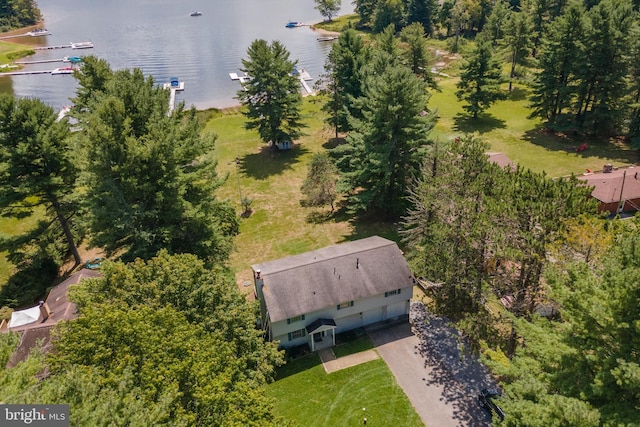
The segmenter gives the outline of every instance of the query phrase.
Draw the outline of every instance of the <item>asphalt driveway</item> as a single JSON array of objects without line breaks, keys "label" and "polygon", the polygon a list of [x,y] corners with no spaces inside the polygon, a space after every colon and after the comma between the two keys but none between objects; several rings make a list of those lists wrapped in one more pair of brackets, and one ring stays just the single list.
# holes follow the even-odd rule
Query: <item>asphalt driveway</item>
[{"label": "asphalt driveway", "polygon": [[461,426],[482,427],[491,426],[490,416],[479,406],[477,395],[482,388],[496,387],[486,368],[471,355],[464,351],[464,344],[455,330],[448,325],[445,319],[437,318],[429,315],[422,303],[411,303],[410,323],[368,332],[380,355],[385,361],[426,426],[431,427],[456,427]]}]

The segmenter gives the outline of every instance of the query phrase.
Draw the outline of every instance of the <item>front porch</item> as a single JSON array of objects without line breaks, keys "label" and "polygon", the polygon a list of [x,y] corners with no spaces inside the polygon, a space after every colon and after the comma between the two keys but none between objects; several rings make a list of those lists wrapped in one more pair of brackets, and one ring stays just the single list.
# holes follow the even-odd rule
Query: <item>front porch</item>
[{"label": "front porch", "polygon": [[312,352],[328,348],[335,346],[335,334],[336,324],[333,319],[317,319],[306,327],[307,335],[308,333],[309,345]]}]

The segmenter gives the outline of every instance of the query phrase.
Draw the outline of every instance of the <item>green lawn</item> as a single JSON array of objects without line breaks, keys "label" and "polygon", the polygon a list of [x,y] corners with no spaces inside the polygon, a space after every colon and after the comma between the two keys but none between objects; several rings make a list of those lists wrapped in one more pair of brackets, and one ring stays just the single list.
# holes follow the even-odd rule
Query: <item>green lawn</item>
[{"label": "green lawn", "polygon": [[[318,98],[307,97],[304,104],[304,117],[308,127],[305,131],[307,135],[299,139],[292,150],[274,153],[259,139],[256,131],[244,130],[244,117],[239,114],[225,114],[208,120],[206,129],[217,134],[216,153],[219,161],[218,169],[221,174],[230,174],[218,197],[232,201],[240,213],[240,195],[253,199],[251,215],[241,219],[241,231],[235,240],[236,250],[232,255],[230,262],[239,283],[250,281],[252,264],[316,249],[348,240],[352,240],[377,234],[395,239],[397,235],[394,226],[374,221],[354,221],[340,209],[332,216],[329,209],[304,208],[299,204],[302,197],[300,187],[307,174],[307,168],[313,153],[324,150],[327,142],[332,136],[331,130],[324,127],[319,103],[315,102]],[[236,156],[239,160],[238,168],[235,161]]]},{"label": "green lawn", "polygon": [[[549,134],[542,129],[540,120],[529,118],[529,90],[524,86],[516,84],[508,100],[495,104],[484,114],[475,120],[466,115],[455,95],[457,78],[446,78],[438,82],[442,92],[434,92],[429,103],[430,108],[438,110],[439,119],[434,132],[435,137],[444,141],[466,133],[475,134],[489,143],[492,151],[503,152],[514,162],[538,172],[546,172],[550,177],[566,176],[573,173],[580,174],[588,170],[601,170],[605,162],[619,166],[638,163],[638,153],[626,146],[609,141]],[[578,154],[568,148],[580,146],[584,142],[588,143],[588,149]]]},{"label": "green lawn", "polygon": [[363,425],[363,417],[367,417],[367,425],[380,426],[398,426],[407,427],[424,425],[407,398],[383,360],[379,359],[329,374],[326,374],[317,355],[313,354],[285,365],[279,372],[281,378],[267,386],[265,395],[275,399],[276,413],[288,420],[294,420],[299,426],[312,427],[339,426],[343,427]]}]

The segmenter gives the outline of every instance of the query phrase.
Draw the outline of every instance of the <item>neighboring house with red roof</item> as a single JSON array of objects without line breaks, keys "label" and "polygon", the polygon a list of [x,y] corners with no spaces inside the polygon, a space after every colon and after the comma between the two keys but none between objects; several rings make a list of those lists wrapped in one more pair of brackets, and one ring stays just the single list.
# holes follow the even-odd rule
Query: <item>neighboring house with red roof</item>
[{"label": "neighboring house with red roof", "polygon": [[607,211],[613,214],[625,212],[634,212],[640,210],[640,168],[632,166],[625,168],[613,168],[608,164],[602,172],[592,173],[590,172],[576,178],[584,182],[588,186],[593,187],[592,196],[599,201],[599,212]]},{"label": "neighboring house with red roof", "polygon": [[308,344],[312,351],[335,345],[335,334],[375,323],[408,318],[414,283],[413,275],[401,251],[395,242],[375,236],[276,260],[253,265],[254,281],[256,296],[260,303],[262,315],[262,325],[269,340],[278,341],[285,348]]},{"label": "neighboring house with red roof", "polygon": [[488,161],[494,163],[503,169],[507,167],[511,170],[514,171],[516,167],[512,160],[504,153],[498,152],[490,152],[485,154],[489,155],[488,156]]},{"label": "neighboring house with red roof", "polygon": [[[13,313],[11,322],[3,321],[0,327],[1,332],[13,331],[21,334],[21,341],[6,366],[11,367],[27,358],[31,349],[39,342],[42,348],[46,351],[50,346],[50,330],[60,321],[73,319],[77,317],[76,305],[68,299],[68,288],[86,278],[94,278],[102,276],[99,272],[88,269],[83,269],[78,272],[51,289],[46,300],[38,306],[21,312],[40,312],[39,316],[33,316],[33,320],[25,323],[26,317],[20,315],[20,311]],[[11,326],[12,322],[18,326]]]}]

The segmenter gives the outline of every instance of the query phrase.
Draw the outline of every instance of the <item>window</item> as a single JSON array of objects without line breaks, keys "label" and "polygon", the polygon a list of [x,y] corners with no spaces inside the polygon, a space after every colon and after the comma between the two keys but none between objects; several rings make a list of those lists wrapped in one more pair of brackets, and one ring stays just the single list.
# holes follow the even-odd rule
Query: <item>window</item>
[{"label": "window", "polygon": [[386,297],[399,294],[401,293],[401,289],[398,289],[394,290],[385,292],[385,297]]},{"label": "window", "polygon": [[288,340],[291,341],[295,339],[300,338],[306,336],[306,329],[302,329],[291,332],[288,333]]},{"label": "window", "polygon": [[305,320],[305,315],[304,314],[290,318],[287,319],[287,324],[290,324],[298,321]]},{"label": "window", "polygon": [[337,310],[338,310],[354,306],[354,301],[351,301],[347,302],[340,304],[337,305]]}]

